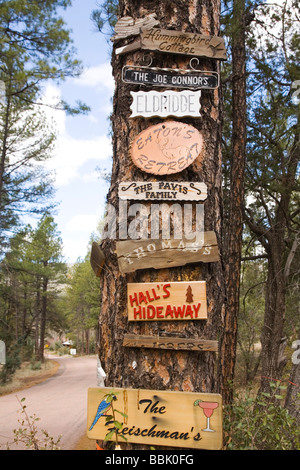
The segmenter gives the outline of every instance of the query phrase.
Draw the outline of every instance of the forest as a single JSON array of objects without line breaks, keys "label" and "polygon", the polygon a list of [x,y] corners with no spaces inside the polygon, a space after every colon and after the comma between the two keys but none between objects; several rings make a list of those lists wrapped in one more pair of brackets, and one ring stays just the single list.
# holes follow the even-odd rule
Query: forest
[{"label": "forest", "polygon": [[[299,187],[300,37],[300,6],[296,0],[268,1],[242,0],[222,0],[220,10],[221,34],[225,40],[228,59],[221,64],[220,82],[222,126],[221,146],[222,152],[222,268],[226,289],[220,357],[220,385],[224,401],[225,449],[254,449],[289,450],[300,449],[300,398],[299,257],[300,231]],[[43,361],[46,342],[52,335],[60,335],[72,340],[79,354],[97,353],[101,302],[99,282],[89,263],[92,242],[101,242],[100,231],[92,234],[86,257],[69,267],[62,256],[62,241],[55,222],[53,198],[53,175],[46,172],[45,163],[50,158],[56,136],[38,103],[44,81],[49,80],[58,81],[81,74],[81,61],[74,55],[70,33],[66,24],[57,15],[58,8],[71,8],[70,0],[47,0],[41,9],[39,1],[0,1],[0,339],[6,343],[6,363],[0,370],[0,384],[8,381],[24,361]],[[105,0],[91,13],[91,22],[101,31],[108,24],[113,34],[118,12],[118,0]],[[88,108],[80,101],[73,107],[62,101],[55,105],[71,114],[88,113]],[[29,214],[38,217],[38,224],[34,228],[27,222]],[[180,5],[182,0],[171,2]]]}]

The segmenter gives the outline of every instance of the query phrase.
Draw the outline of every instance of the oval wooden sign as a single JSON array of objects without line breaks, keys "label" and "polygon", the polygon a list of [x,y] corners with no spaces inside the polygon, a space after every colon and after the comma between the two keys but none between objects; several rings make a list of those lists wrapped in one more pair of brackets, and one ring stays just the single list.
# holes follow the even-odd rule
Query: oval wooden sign
[{"label": "oval wooden sign", "polygon": [[203,145],[203,139],[202,135],[197,129],[190,125],[184,123],[173,121],[167,121],[150,127],[141,132],[134,140],[131,147],[131,157],[135,165],[145,172],[157,175],[163,175],[177,173],[182,171],[195,161],[201,152]]}]

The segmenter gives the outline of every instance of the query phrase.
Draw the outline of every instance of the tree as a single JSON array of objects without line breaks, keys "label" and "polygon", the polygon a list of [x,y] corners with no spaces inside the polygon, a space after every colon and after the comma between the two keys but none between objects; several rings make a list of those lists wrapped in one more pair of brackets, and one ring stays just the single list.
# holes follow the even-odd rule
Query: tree
[{"label": "tree", "polygon": [[[53,0],[25,2],[21,0],[0,1],[0,80],[2,93],[0,107],[0,193],[1,235],[17,223],[19,210],[37,210],[27,206],[49,197],[51,186],[40,163],[48,158],[54,138],[53,131],[45,132],[45,120],[37,113],[37,108],[41,106],[42,86],[49,80],[61,81],[67,77],[79,75],[81,69],[79,62],[75,59],[69,32],[65,27],[63,20],[57,15],[59,7],[64,9],[72,3],[68,0]],[[71,112],[82,112],[88,109],[80,103],[74,109],[62,102],[56,106]]]},{"label": "tree", "polygon": [[284,326],[286,306],[286,296],[290,275],[296,272],[295,257],[299,240],[299,104],[293,99],[292,84],[300,78],[299,59],[299,51],[300,37],[296,27],[299,22],[299,7],[296,2],[286,0],[281,5],[259,6],[256,25],[252,30],[248,41],[252,67],[249,79],[249,103],[252,110],[248,113],[249,125],[247,176],[247,194],[255,196],[254,202],[248,205],[245,212],[247,224],[261,245],[268,262],[268,271],[266,287],[264,323],[261,340],[262,344],[262,380],[261,387],[263,391],[268,391],[270,378],[274,380],[281,378],[286,359],[283,353],[286,342]]},{"label": "tree", "polygon": [[230,13],[226,18],[229,23],[224,34],[227,33],[231,50],[231,75],[229,79],[231,87],[230,105],[231,104],[229,125],[230,141],[228,152],[228,174],[228,199],[225,199],[224,236],[224,255],[226,298],[224,314],[224,328],[221,338],[221,349],[222,353],[221,370],[222,395],[225,402],[231,402],[233,398],[232,381],[233,383],[236,358],[236,349],[238,328],[237,322],[240,305],[240,291],[242,240],[244,216],[244,194],[246,147],[246,23],[246,11],[245,0],[232,0],[231,4]]},{"label": "tree", "polygon": [[[0,211],[1,215],[0,230],[0,236],[3,244],[8,234],[17,223],[21,215],[32,213],[37,214],[51,208],[51,199],[53,192],[51,175],[44,170],[44,162],[51,156],[55,135],[47,123],[41,112],[35,111],[29,107],[19,106],[19,102],[7,94],[5,105],[0,106],[0,150],[1,154],[0,175]],[[13,73],[11,79],[13,80]]]},{"label": "tree", "polygon": [[41,219],[31,238],[31,243],[28,248],[27,255],[31,262],[33,275],[35,280],[36,298],[35,309],[36,307],[36,356],[37,360],[44,361],[44,343],[47,323],[51,309],[51,304],[59,291],[59,286],[62,282],[61,274],[65,274],[66,267],[62,257],[62,242],[59,236],[56,225],[52,216],[46,213]]},{"label": "tree", "polygon": [[68,273],[68,286],[64,298],[64,304],[68,320],[68,337],[75,340],[75,347],[82,353],[90,354],[92,350],[90,343],[90,339],[96,339],[91,333],[97,332],[100,299],[99,284],[98,279],[95,277],[90,265],[89,256],[87,255],[84,260],[79,259],[71,268]]},{"label": "tree", "polygon": [[10,246],[1,264],[0,288],[3,294],[2,299],[0,323],[2,332],[8,347],[8,357],[16,357],[15,362],[20,363],[20,355],[23,347],[23,357],[25,357],[24,350],[25,346],[35,345],[35,356],[37,360],[44,360],[44,340],[47,326],[57,330],[62,324],[58,302],[61,287],[64,283],[65,265],[62,260],[61,249],[61,241],[52,216],[45,214],[39,222],[37,228],[33,229],[29,226],[10,239]]},{"label": "tree", "polygon": [[[115,240],[106,238],[101,244],[106,259],[100,280],[101,291],[100,336],[100,361],[107,375],[106,385],[124,387],[212,392],[218,390],[216,372],[216,359],[213,352],[203,352],[199,357],[190,352],[180,352],[151,350],[151,354],[146,354],[143,349],[122,347],[122,339],[125,332],[140,334],[184,335],[188,337],[216,339],[221,327],[221,313],[224,303],[224,285],[221,263],[217,262],[209,265],[200,264],[164,270],[143,270],[127,275],[120,274],[115,253]],[[127,324],[127,310],[126,287],[128,282],[166,281],[207,280],[207,298],[209,322],[194,322],[182,321],[180,325],[169,322],[145,322]],[[160,122],[158,118],[130,120],[131,90],[139,90],[138,86],[131,87],[122,81],[122,66],[134,63],[140,64],[144,55],[142,51],[117,56],[114,51],[112,57],[113,73],[117,84],[115,94],[112,120],[114,156],[111,183],[107,199],[109,203],[115,206],[118,214],[117,193],[119,182],[145,180],[145,174],[132,163],[128,154],[130,143],[139,132],[152,124]],[[189,117],[186,121],[202,131],[205,143],[205,154],[201,165],[196,162],[175,177],[177,181],[204,181],[208,186],[209,196],[205,204],[205,230],[214,230],[217,235],[219,247],[222,253],[221,234],[221,153],[220,97],[218,90],[202,92],[203,117],[201,124],[195,119]],[[130,16],[136,19],[155,12],[162,28],[219,35],[219,1],[196,1],[188,8],[185,2],[155,2],[127,0],[120,0],[118,7],[118,17]],[[159,67],[188,68],[186,57],[155,52],[155,66]],[[210,70],[219,70],[218,61],[201,59],[201,66]],[[114,43],[114,49],[125,44],[126,40],[119,40]]]}]

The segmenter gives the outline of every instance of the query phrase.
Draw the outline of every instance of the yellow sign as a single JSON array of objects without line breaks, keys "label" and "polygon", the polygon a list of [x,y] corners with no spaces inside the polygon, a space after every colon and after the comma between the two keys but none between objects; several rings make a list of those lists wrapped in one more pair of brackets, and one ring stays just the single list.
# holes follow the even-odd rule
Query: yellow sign
[{"label": "yellow sign", "polygon": [[[125,417],[115,411],[116,419],[122,423],[122,428],[116,430],[120,442],[126,442],[121,435],[129,442],[150,445],[215,450],[221,449],[223,441],[222,434],[222,399],[220,394],[213,394],[167,391],[161,391],[134,389],[113,389],[107,388],[88,388],[87,438],[104,440],[105,436],[114,429],[113,419],[106,421],[106,415],[112,415],[112,408],[122,413]],[[112,391],[115,393],[116,400],[112,400],[112,404],[105,404],[105,396]],[[115,441],[115,435],[110,439]]]}]

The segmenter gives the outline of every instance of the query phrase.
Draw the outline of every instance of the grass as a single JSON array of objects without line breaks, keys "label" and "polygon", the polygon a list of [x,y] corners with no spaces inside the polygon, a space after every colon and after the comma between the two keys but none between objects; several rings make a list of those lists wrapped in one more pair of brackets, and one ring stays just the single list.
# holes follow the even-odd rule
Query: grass
[{"label": "grass", "polygon": [[39,369],[33,370],[31,362],[24,362],[21,367],[21,368],[17,370],[10,382],[4,385],[0,385],[0,396],[5,395],[23,390],[46,380],[54,375],[57,371],[59,367],[59,363],[54,360],[46,360],[41,365]]}]

